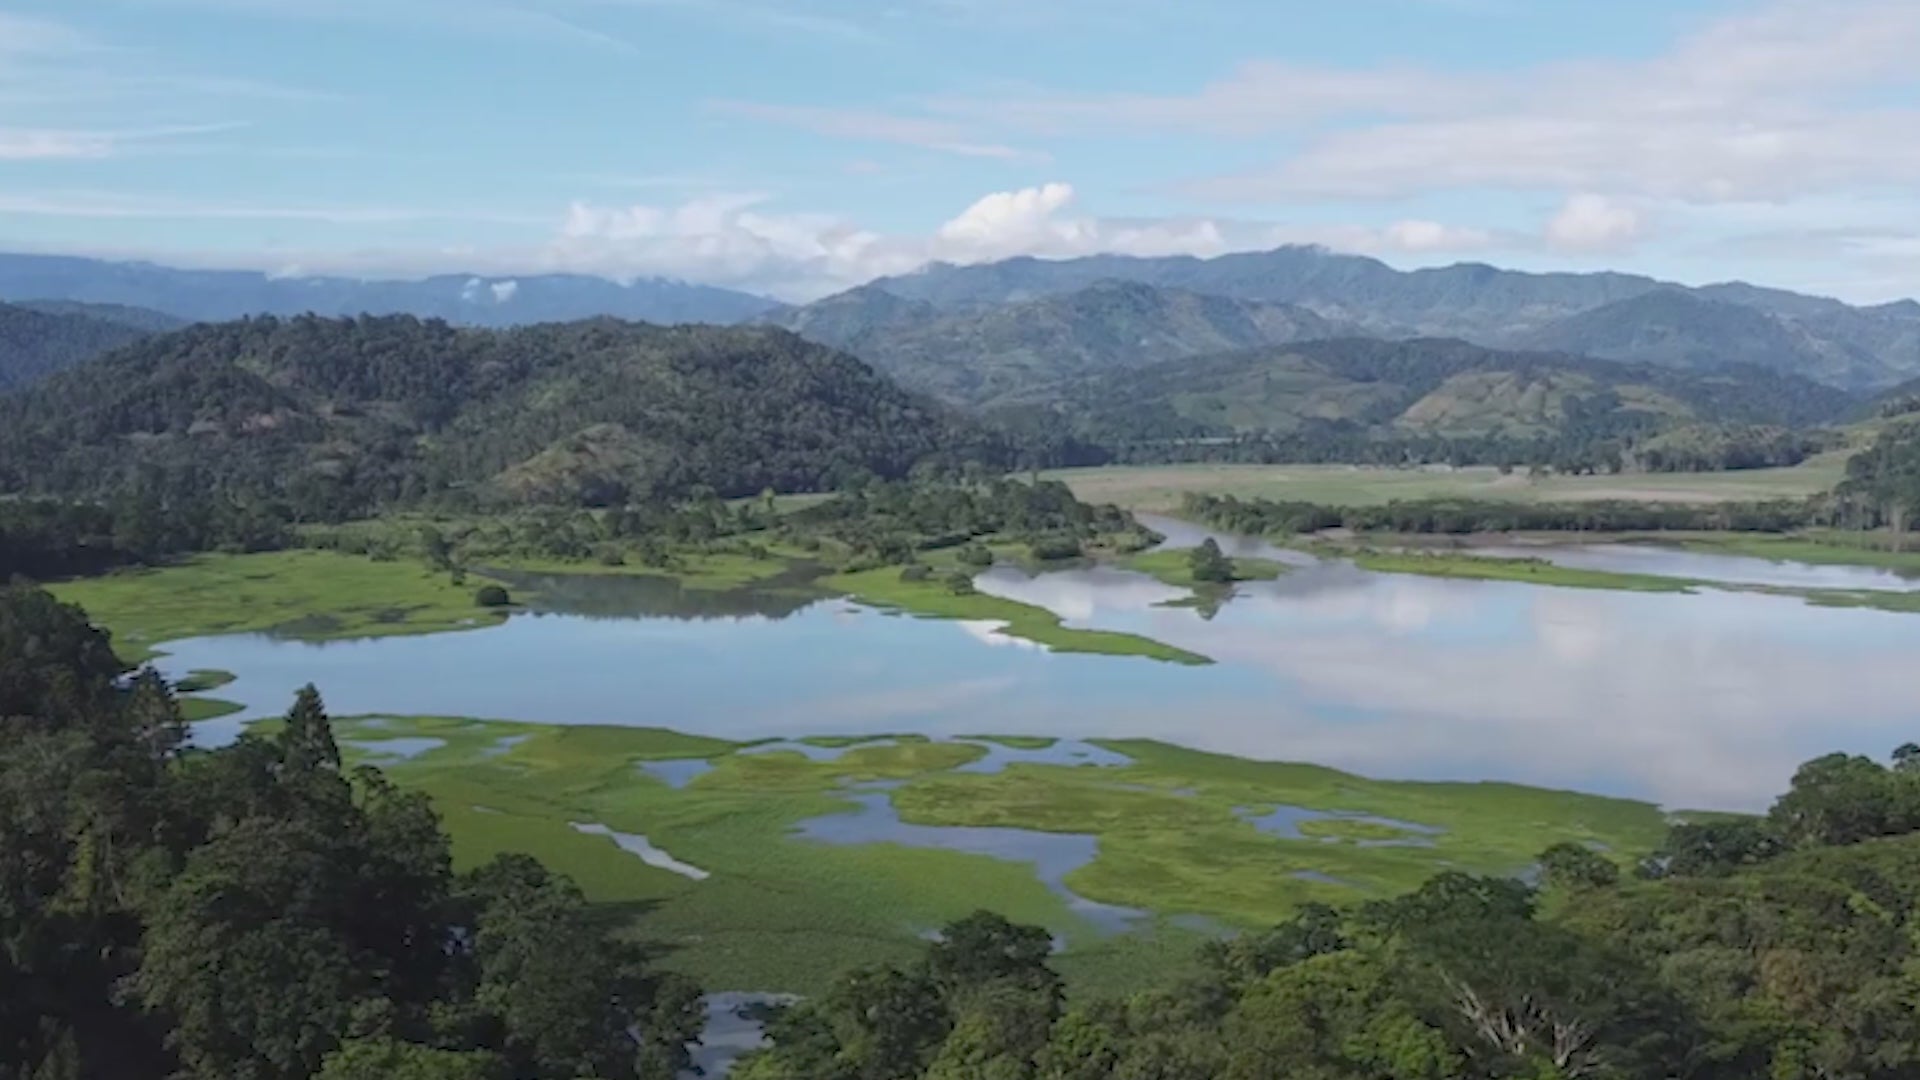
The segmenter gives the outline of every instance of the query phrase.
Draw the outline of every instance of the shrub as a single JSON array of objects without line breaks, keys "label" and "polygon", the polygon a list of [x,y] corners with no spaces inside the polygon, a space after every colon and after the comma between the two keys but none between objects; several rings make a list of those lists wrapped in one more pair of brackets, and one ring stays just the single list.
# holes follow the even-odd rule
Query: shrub
[{"label": "shrub", "polygon": [[504,587],[496,584],[487,584],[479,588],[475,595],[476,605],[487,608],[495,608],[508,606],[512,603],[510,595]]},{"label": "shrub", "polygon": [[899,579],[903,582],[920,582],[929,580],[931,576],[931,568],[923,564],[914,564],[905,567],[900,571]]},{"label": "shrub", "polygon": [[1030,555],[1035,559],[1041,561],[1054,561],[1078,558],[1084,554],[1079,541],[1073,537],[1063,536],[1050,536],[1034,539],[1029,546]]},{"label": "shrub", "polygon": [[966,596],[972,594],[976,591],[971,576],[961,571],[952,571],[944,577],[943,581],[954,595]]},{"label": "shrub", "polygon": [[957,555],[958,561],[964,565],[979,568],[984,568],[992,566],[996,560],[992,551],[984,545],[975,543],[962,548]]}]

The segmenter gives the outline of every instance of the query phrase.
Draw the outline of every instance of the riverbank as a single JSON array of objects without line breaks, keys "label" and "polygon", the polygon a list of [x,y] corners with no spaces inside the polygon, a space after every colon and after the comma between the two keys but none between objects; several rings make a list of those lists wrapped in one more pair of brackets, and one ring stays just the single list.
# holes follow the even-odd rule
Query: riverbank
[{"label": "riverbank", "polygon": [[1803,498],[1828,491],[1845,478],[1846,450],[1819,455],[1793,467],[1708,473],[1533,476],[1524,471],[1503,472],[1497,468],[1435,466],[1396,468],[1350,465],[1257,465],[1211,464],[1119,466],[1056,470],[1041,475],[1066,483],[1081,500],[1112,504],[1137,512],[1176,512],[1186,494],[1194,493],[1305,502],[1331,506],[1377,506],[1396,501],[1449,498],[1528,503],[1615,501],[1696,505]]}]

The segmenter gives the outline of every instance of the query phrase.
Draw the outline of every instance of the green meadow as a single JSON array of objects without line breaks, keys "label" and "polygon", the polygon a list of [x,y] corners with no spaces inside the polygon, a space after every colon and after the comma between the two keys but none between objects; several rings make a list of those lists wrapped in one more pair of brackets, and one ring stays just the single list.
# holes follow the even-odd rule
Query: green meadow
[{"label": "green meadow", "polygon": [[136,569],[49,585],[58,599],[83,606],[96,624],[111,630],[118,653],[131,663],[151,658],[158,642],[192,636],[263,631],[312,641],[445,631],[497,624],[505,613],[479,608],[474,599],[479,580],[455,586],[447,575],[410,561],[385,561],[325,551],[294,550],[246,555],[199,555],[165,567]]},{"label": "green meadow", "polygon": [[1605,589],[1640,592],[1689,592],[1701,587],[1701,582],[1667,576],[1616,572],[1560,566],[1543,559],[1494,557],[1442,552],[1391,551],[1363,548],[1349,551],[1334,549],[1330,552],[1348,559],[1361,568],[1374,572],[1489,581],[1507,581],[1568,588]]},{"label": "green meadow", "polygon": [[[652,729],[542,726],[451,718],[343,719],[336,727],[351,756],[379,764],[395,781],[428,793],[446,822],[461,867],[510,851],[526,851],[576,878],[594,900],[645,916],[634,925],[674,965],[716,989],[813,991],[845,965],[913,956],[924,932],[982,906],[1052,928],[1067,939],[1061,966],[1073,979],[1110,986],[1143,985],[1204,933],[1270,924],[1302,903],[1394,895],[1447,866],[1494,874],[1519,873],[1543,848],[1562,840],[1595,844],[1625,862],[1657,845],[1664,832],[1664,815],[1649,804],[1503,784],[1413,783],[1370,780],[1315,766],[1251,761],[1138,740],[1099,743],[1133,760],[1122,768],[1015,763],[998,775],[954,772],[985,753],[983,746],[911,738],[882,743],[872,736],[810,740],[846,749],[837,761],[815,762],[795,751],[744,752],[740,744]],[[1097,836],[1098,856],[1066,877],[1066,886],[1087,899],[1148,910],[1153,916],[1128,932],[1103,932],[1080,917],[1023,862],[892,844],[830,845],[794,836],[795,826],[810,818],[852,810],[847,784],[897,781],[892,797],[903,821],[914,825],[1007,827]],[[1265,834],[1243,818],[1279,806],[1370,816],[1443,830],[1430,836],[1379,822],[1334,818],[1304,822],[1300,840]],[[605,837],[577,833],[572,823],[597,823],[636,835],[712,876],[698,881],[647,865]],[[641,770],[644,762],[703,760],[712,767],[679,790]],[[380,741],[404,737],[434,737],[445,744],[406,761],[378,754]],[[1042,750],[1051,740],[1000,737],[1003,746]]]}]

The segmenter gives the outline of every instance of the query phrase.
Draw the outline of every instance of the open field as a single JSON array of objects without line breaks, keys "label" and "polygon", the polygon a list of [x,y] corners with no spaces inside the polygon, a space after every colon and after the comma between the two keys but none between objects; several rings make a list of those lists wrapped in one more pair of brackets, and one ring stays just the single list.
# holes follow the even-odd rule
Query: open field
[{"label": "open field", "polygon": [[[910,958],[925,931],[984,906],[1065,935],[1061,968],[1074,980],[1120,988],[1145,985],[1204,931],[1270,924],[1306,900],[1351,900],[1398,893],[1447,866],[1489,873],[1519,873],[1543,848],[1561,840],[1599,844],[1624,862],[1656,845],[1665,831],[1662,812],[1643,803],[1500,784],[1381,782],[1313,766],[1256,762],[1135,740],[1094,744],[1118,763],[1080,766],[1014,760],[997,773],[955,772],[989,753],[987,745],[923,740],[816,739],[808,745],[841,747],[834,761],[652,729],[538,726],[446,718],[385,718],[337,722],[349,755],[381,765],[396,782],[428,792],[446,821],[460,867],[472,866],[504,851],[527,851],[576,878],[595,901],[633,907],[639,933],[664,948],[666,963],[697,976],[711,989],[812,991],[845,965]],[[1151,911],[1123,929],[1095,924],[1039,879],[1033,864],[985,855],[889,843],[826,844],[795,835],[798,824],[855,812],[853,785],[890,782],[892,803],[905,824],[1030,830],[1097,837],[1097,854],[1065,875],[1064,886],[1084,900]],[[705,879],[648,864],[575,823],[639,835]],[[1291,807],[1303,818],[1292,838],[1257,828],[1249,819]],[[432,739],[439,744],[405,760],[380,752],[382,741]],[[681,788],[641,769],[678,761]],[[1010,750],[1046,751],[1040,740],[997,743]]]},{"label": "open field", "polygon": [[1529,477],[1524,471],[1503,475],[1493,467],[1393,469],[1337,465],[1237,465],[1215,464],[1110,467],[1058,470],[1042,475],[1066,482],[1083,501],[1116,504],[1135,511],[1166,512],[1179,509],[1182,495],[1191,492],[1346,506],[1377,505],[1399,500],[1454,498],[1548,502],[1608,500],[1703,503],[1801,498],[1829,490],[1844,478],[1846,453],[1825,454],[1791,468],[1709,473]]}]

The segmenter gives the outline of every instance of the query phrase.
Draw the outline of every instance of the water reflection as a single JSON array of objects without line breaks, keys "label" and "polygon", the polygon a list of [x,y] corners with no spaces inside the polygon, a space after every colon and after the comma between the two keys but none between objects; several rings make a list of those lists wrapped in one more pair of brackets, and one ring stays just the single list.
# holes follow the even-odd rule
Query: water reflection
[{"label": "water reflection", "polygon": [[1468,549],[1469,553],[1492,557],[1538,558],[1567,567],[1624,573],[1649,574],[1724,583],[1785,588],[1884,591],[1920,591],[1920,580],[1888,570],[1865,566],[1804,564],[1751,557],[1695,552],[1655,545],[1625,544],[1569,545],[1514,544],[1502,546]]},{"label": "water reflection", "polygon": [[606,837],[612,840],[621,851],[638,858],[647,865],[683,876],[695,881],[703,881],[711,876],[709,872],[675,858],[649,841],[645,835],[618,832],[601,823],[569,823],[572,829],[581,834]]},{"label": "water reflection", "polygon": [[[247,711],[194,729],[209,744],[231,738],[245,719],[281,713],[298,685],[316,682],[336,714],[460,715],[541,722],[655,725],[739,740],[911,732],[950,738],[985,732],[1073,739],[1144,737],[1256,758],[1309,761],[1380,777],[1514,781],[1648,798],[1678,807],[1763,808],[1802,760],[1834,749],[1880,754],[1920,733],[1920,698],[1911,658],[1920,652],[1920,616],[1810,606],[1797,598],[1708,590],[1696,595],[1643,594],[1369,574],[1344,563],[1312,563],[1275,581],[1244,584],[1212,617],[1167,603],[1185,594],[1143,575],[1102,567],[1034,576],[1005,566],[980,577],[981,590],[1046,606],[1073,625],[1138,633],[1218,660],[1203,668],[1023,648],[979,625],[894,617],[838,599],[721,618],[518,615],[499,626],[448,634],[315,644],[244,635],[170,643],[163,674],[218,667],[239,677],[218,692]],[[674,765],[661,779],[686,783],[700,767]],[[591,578],[584,591],[606,590],[618,579]]]}]

